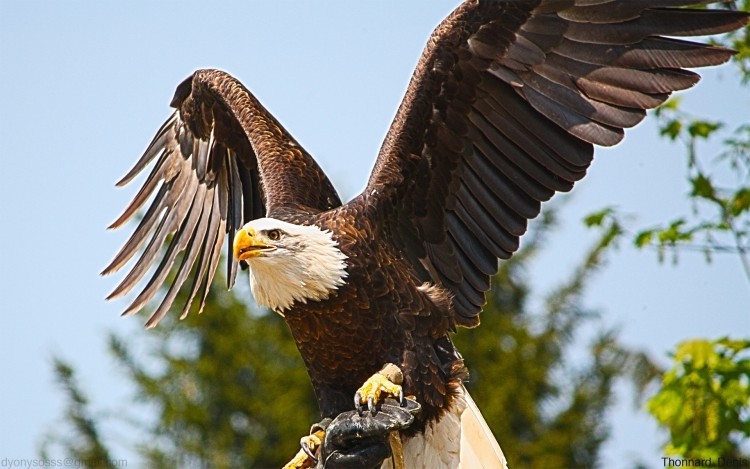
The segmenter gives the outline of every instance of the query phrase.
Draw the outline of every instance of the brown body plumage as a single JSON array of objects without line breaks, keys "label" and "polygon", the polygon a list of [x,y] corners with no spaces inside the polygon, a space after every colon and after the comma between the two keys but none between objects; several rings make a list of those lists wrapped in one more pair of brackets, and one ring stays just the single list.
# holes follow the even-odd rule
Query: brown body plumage
[{"label": "brown body plumage", "polygon": [[316,216],[281,218],[301,224],[313,224],[332,231],[340,249],[349,258],[346,282],[329,299],[294,308],[283,314],[308,368],[324,417],[331,417],[352,406],[352,397],[359,386],[385,363],[398,363],[405,371],[405,393],[419,396],[424,408],[423,418],[428,419],[437,415],[450,401],[465,374],[462,361],[453,348],[448,333],[455,330],[455,322],[451,319],[450,297],[447,291],[434,287],[424,287],[406,259],[390,244],[372,236],[370,229],[358,225],[357,221],[366,210],[366,198],[360,198],[343,207]]},{"label": "brown body plumage", "polygon": [[[398,363],[406,374],[405,393],[414,394],[425,409],[423,424],[443,412],[458,388],[464,367],[448,336],[458,326],[474,327],[499,259],[508,258],[518,247],[518,240],[542,203],[558,191],[567,191],[584,176],[593,156],[593,144],[612,145],[621,140],[624,128],[635,125],[674,91],[695,85],[699,77],[683,68],[721,64],[732,56],[731,50],[661,36],[711,35],[739,28],[748,20],[742,12],[675,9],[697,2],[676,0],[553,0],[545,1],[465,1],[432,34],[363,193],[344,206],[317,164],[237,80],[217,70],[199,70],[178,87],[172,105],[178,110],[162,128],[144,156],[119,184],[127,183],[153,159],[158,160],[144,187],[113,227],[127,222],[154,192],[155,199],[131,239],[104,272],[116,271],[140,250],[149,234],[154,235],[136,264],[111,297],[127,294],[161,255],[161,261],[149,283],[126,312],[140,311],[162,286],[180,251],[186,252],[165,298],[147,323],[153,327],[171,307],[175,295],[193,271],[190,301],[182,308],[185,315],[196,294],[204,301],[227,233],[231,250],[233,236],[246,222],[263,216],[329,230],[347,260],[347,278],[327,299],[294,304],[284,315],[309,371],[324,417],[352,408],[352,396],[357,386],[386,362]],[[234,284],[238,262],[229,256],[228,285]]]}]

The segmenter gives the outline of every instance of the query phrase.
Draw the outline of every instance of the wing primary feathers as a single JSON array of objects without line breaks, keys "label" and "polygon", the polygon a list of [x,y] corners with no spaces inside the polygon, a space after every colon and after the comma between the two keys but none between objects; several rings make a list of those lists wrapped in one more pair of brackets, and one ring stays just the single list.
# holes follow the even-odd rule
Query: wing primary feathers
[{"label": "wing primary feathers", "polygon": [[615,17],[622,22],[637,19],[646,8],[654,8],[675,7],[697,5],[703,5],[715,2],[715,0],[639,0],[613,1],[612,0],[595,3],[576,3],[576,5],[569,8],[560,9],[557,13],[561,18],[575,22],[583,22],[609,24],[612,22],[612,18]]},{"label": "wing primary feathers", "polygon": [[654,9],[644,10],[639,18],[617,24],[615,28],[610,24],[583,23],[571,22],[564,35],[569,39],[581,42],[610,45],[635,44],[650,36],[656,35],[675,36],[699,36],[724,33],[741,27],[746,20],[746,15],[741,12],[722,10],[662,9]]},{"label": "wing primary feathers", "polygon": [[158,256],[167,236],[175,232],[186,213],[192,200],[190,196],[197,187],[197,181],[188,177],[189,171],[185,171],[170,184],[174,184],[169,190],[181,195],[174,206],[167,209],[163,214],[163,218],[145,249],[132,269],[110,295],[108,299],[114,298],[128,293],[148,271],[149,267]]},{"label": "wing primary feathers", "polygon": [[645,110],[618,106],[604,103],[591,99],[581,92],[569,79],[567,84],[554,78],[560,78],[552,68],[542,66],[537,69],[538,73],[529,75],[525,81],[527,88],[532,88],[538,93],[568,108],[590,120],[603,124],[615,127],[625,128],[634,126],[646,117]]},{"label": "wing primary feathers", "polygon": [[113,223],[109,225],[108,229],[116,229],[132,218],[148,199],[159,184],[164,179],[166,170],[166,161],[172,151],[165,149],[141,188],[139,190],[123,212]]},{"label": "wing primary feathers", "polygon": [[117,188],[127,184],[149,164],[155,156],[156,156],[166,148],[169,141],[175,139],[174,128],[179,122],[179,116],[176,111],[160,128],[152,141],[149,145],[144,153],[128,173],[120,180],[116,184]]},{"label": "wing primary feathers", "polygon": [[239,174],[235,155],[230,150],[227,155],[230,174],[228,189],[229,187],[229,211],[227,229],[229,240],[227,247],[227,257],[228,261],[227,268],[227,286],[230,290],[235,282],[238,264],[232,253],[232,248],[236,231],[242,226],[242,220],[244,209],[244,200],[242,196],[241,180]]},{"label": "wing primary feathers", "polygon": [[679,39],[656,37],[649,37],[640,42],[638,48],[627,45],[588,44],[564,38],[554,50],[554,54],[597,65],[608,65],[640,69],[665,68],[691,68],[717,65],[725,62],[735,54],[732,50],[716,46],[712,46]]},{"label": "wing primary feathers", "polygon": [[[140,251],[138,259],[108,298],[114,298],[128,293],[149,274],[147,284],[123,314],[130,314],[142,309],[164,288],[164,295],[147,323],[147,328],[156,325],[172,307],[178,293],[191,280],[181,318],[189,311],[196,296],[200,296],[200,310],[204,306],[228,233],[227,282],[230,288],[234,284],[238,265],[231,252],[234,233],[248,220],[265,215],[267,210],[265,188],[272,191],[271,199],[282,205],[289,203],[305,207],[312,212],[328,210],[341,204],[338,196],[322,170],[251,93],[234,78],[219,70],[198,70],[178,86],[171,104],[176,110],[159,129],[145,151],[117,185],[125,185],[156,160],[148,177],[126,209],[112,224],[111,228],[120,227],[130,220],[152,199],[135,231],[102,273],[107,274],[120,269]],[[264,180],[263,174],[272,175],[273,184]]]},{"label": "wing primary feathers", "polygon": [[[206,196],[206,201],[212,201],[208,207],[204,206],[204,210],[209,214],[207,218],[208,222],[202,229],[200,224],[197,232],[202,232],[198,258],[195,262],[196,267],[190,287],[187,300],[185,301],[179,314],[180,319],[186,318],[189,312],[194,299],[201,285],[211,258],[211,252],[215,244],[219,218],[215,216],[215,212],[218,211],[217,203],[218,199],[215,189],[210,187],[209,192]],[[192,247],[188,247],[189,252]]]},{"label": "wing primary feathers", "polygon": [[[212,197],[208,197],[206,185],[201,185],[198,190],[191,211],[191,215],[186,221],[187,225],[184,230],[180,231],[172,242],[177,242],[181,235],[185,234],[175,249],[176,253],[184,252],[181,263],[169,288],[158,307],[145,324],[147,328],[152,328],[166,315],[178,293],[190,273],[195,262],[198,250],[206,235]],[[154,282],[153,292],[148,292],[148,287],[143,293],[149,301],[156,293],[161,283],[171,269],[174,259],[169,264],[164,263],[164,273],[161,281],[159,281],[161,264],[153,278]],[[198,213],[197,225],[193,213]],[[169,257],[165,256],[164,261]],[[191,228],[190,223],[194,223]]]},{"label": "wing primary feathers", "polygon": [[[643,93],[669,93],[673,91],[686,89],[696,84],[699,80],[699,75],[693,72],[679,69],[667,68],[654,68],[646,70],[609,66],[600,66],[580,61],[554,53],[550,53],[544,67],[538,70],[550,79],[558,81],[563,77],[574,83],[583,78],[594,81],[598,81],[610,88],[619,88],[625,91],[637,91]],[[550,73],[554,73],[558,77],[552,77]]]},{"label": "wing primary feathers", "polygon": [[193,168],[196,173],[195,175],[199,181],[206,181],[207,169],[210,149],[214,143],[214,129],[212,125],[209,137],[208,143],[197,139],[193,141],[193,150],[192,155]]},{"label": "wing primary feathers", "polygon": [[[202,312],[205,304],[208,287],[213,279],[220,253],[226,227],[226,201],[222,202],[222,194],[227,194],[222,188],[226,187],[226,171],[221,167],[215,184],[210,185],[208,196],[211,200],[209,222],[205,233],[202,247],[188,298],[182,308],[179,319],[184,319],[187,315],[195,297],[199,290],[201,300],[198,312]],[[216,148],[215,142],[212,142],[211,153],[211,158],[221,158],[219,154],[225,152],[225,148]]]},{"label": "wing primary feathers", "polygon": [[200,301],[199,313],[203,310],[209,290],[213,280],[220,258],[221,250],[227,231],[228,197],[228,185],[227,166],[223,165],[219,174],[218,205],[218,227],[216,230],[216,239],[210,261],[209,267],[202,286],[200,294],[201,302]]},{"label": "wing primary feathers", "polygon": [[572,134],[584,141],[604,146],[612,146],[620,142],[624,136],[623,129],[598,123],[587,118],[565,106],[543,95],[531,87],[524,87],[524,95],[530,104],[542,114],[546,116],[568,131]]},{"label": "wing primary feathers", "polygon": [[162,201],[165,197],[168,191],[168,186],[163,184],[160,188],[151,205],[140,221],[132,236],[127,241],[116,255],[109,265],[102,271],[101,275],[108,275],[118,270],[131,259],[134,254],[139,250],[147,238],[156,223],[160,220],[160,216],[165,207]]},{"label": "wing primary feathers", "polygon": [[[107,300],[111,300],[127,294],[142,275],[140,272],[135,272],[135,268],[144,263],[142,262],[144,254],[155,249],[156,241],[156,237],[154,233],[149,241],[144,251],[134,267],[106,298]],[[155,233],[162,232],[167,221],[166,216],[163,216],[155,229]],[[143,268],[144,270],[149,267],[146,263]]]},{"label": "wing primary feathers", "polygon": [[[123,315],[130,315],[143,307],[157,292],[163,283],[170,271],[178,253],[184,250],[196,227],[200,213],[200,209],[196,207],[198,201],[202,198],[205,191],[205,186],[196,184],[196,195],[192,198],[184,197],[189,203],[190,207],[188,209],[187,216],[182,222],[178,230],[174,231],[174,236],[170,242],[166,252],[151,278],[141,292],[131,304],[123,313]],[[151,262],[142,265],[150,266]]]}]

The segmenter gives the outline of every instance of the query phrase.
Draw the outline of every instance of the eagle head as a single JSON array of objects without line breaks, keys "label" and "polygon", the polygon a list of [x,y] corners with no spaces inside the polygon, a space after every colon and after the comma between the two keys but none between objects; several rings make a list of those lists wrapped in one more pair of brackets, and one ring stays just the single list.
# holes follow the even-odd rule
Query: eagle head
[{"label": "eagle head", "polygon": [[285,222],[271,218],[259,218],[246,224],[236,234],[233,247],[233,252],[236,259],[247,262],[250,270],[250,286],[257,304],[269,307],[282,314],[296,302],[318,301],[326,299],[343,284],[347,274],[345,260],[347,256],[342,253],[330,230],[324,230],[314,225],[305,226]]}]

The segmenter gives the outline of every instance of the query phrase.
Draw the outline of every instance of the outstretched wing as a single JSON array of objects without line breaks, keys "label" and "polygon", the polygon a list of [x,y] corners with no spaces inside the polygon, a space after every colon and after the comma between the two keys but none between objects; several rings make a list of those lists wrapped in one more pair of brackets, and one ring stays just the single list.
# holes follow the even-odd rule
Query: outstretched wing
[{"label": "outstretched wing", "polygon": [[143,308],[166,283],[170,287],[146,325],[153,328],[171,307],[177,294],[193,273],[188,299],[182,307],[182,318],[186,315],[199,291],[202,308],[218,264],[222,246],[228,233],[227,280],[230,289],[236,278],[237,262],[231,254],[234,233],[247,222],[285,208],[312,213],[331,209],[341,204],[334,188],[314,160],[237,80],[222,71],[200,69],[178,86],[171,106],[177,109],[161,128],[141,158],[117,185],[126,185],[155,159],[152,170],[131,203],[109,228],[118,228],[134,217],[148,200],[153,199],[132,235],[102,274],[116,272],[140,251],[140,256],[129,272],[107,299],[112,299],[128,293],[155,266],[147,284],[123,314],[132,314]]},{"label": "outstretched wing", "polygon": [[457,324],[475,326],[498,261],[515,252],[529,220],[539,215],[540,205],[558,191],[567,191],[584,176],[593,156],[593,144],[609,146],[621,141],[624,129],[643,120],[646,110],[662,104],[672,92],[693,86],[700,76],[683,68],[717,65],[730,59],[732,50],[662,36],[695,36],[728,32],[747,24],[747,14],[725,10],[685,9],[679,7],[713,2],[689,0],[486,0],[465,2],[436,28],[427,45],[381,150],[368,185],[358,200],[374,207],[384,233],[408,255],[425,280],[437,281],[453,293]]}]

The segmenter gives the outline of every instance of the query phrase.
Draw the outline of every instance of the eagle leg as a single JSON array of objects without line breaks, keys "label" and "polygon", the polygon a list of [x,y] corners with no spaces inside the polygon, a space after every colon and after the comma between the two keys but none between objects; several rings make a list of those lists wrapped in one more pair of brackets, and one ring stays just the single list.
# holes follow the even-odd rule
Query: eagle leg
[{"label": "eagle leg", "polygon": [[324,419],[324,420],[312,426],[310,434],[301,438],[300,443],[301,448],[298,452],[282,469],[308,469],[317,465],[318,461],[316,454],[323,443],[325,435],[325,428],[330,423],[330,419]]},{"label": "eagle leg", "polygon": [[365,404],[373,416],[377,413],[377,405],[381,403],[386,397],[393,397],[398,399],[400,405],[404,406],[404,399],[402,385],[404,380],[402,371],[394,364],[388,363],[379,371],[366,380],[364,384],[355,392],[354,401],[355,407],[361,417]]}]

